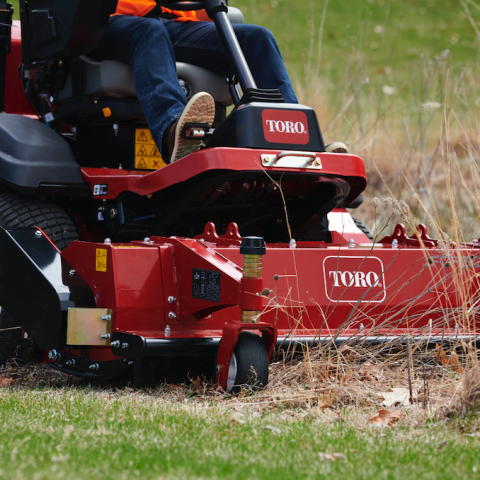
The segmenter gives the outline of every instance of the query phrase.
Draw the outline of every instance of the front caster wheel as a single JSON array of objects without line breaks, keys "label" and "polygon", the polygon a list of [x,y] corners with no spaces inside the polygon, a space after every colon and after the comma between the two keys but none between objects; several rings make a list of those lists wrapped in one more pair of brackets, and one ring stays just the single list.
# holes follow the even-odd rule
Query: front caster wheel
[{"label": "front caster wheel", "polygon": [[227,391],[231,393],[239,393],[242,387],[258,388],[265,387],[268,382],[268,355],[263,340],[259,335],[249,332],[242,332],[238,337],[237,344],[233,353],[229,368],[227,386]]}]

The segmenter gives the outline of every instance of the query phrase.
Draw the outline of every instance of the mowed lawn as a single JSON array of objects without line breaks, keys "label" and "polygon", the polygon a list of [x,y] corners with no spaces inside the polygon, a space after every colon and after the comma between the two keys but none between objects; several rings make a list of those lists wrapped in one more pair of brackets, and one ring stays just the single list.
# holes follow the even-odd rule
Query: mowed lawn
[{"label": "mowed lawn", "polygon": [[[0,444],[0,478],[12,480],[99,479],[246,479],[311,479],[326,478],[359,479],[383,478],[390,479],[453,479],[478,478],[480,470],[480,439],[475,432],[479,421],[463,421],[460,426],[454,422],[440,421],[414,428],[404,425],[388,428],[368,426],[366,420],[371,414],[346,410],[324,411],[313,415],[304,409],[286,408],[248,414],[248,406],[244,408],[245,416],[225,406],[223,401],[207,401],[187,394],[182,400],[156,392],[121,390],[116,393],[86,388],[54,389],[2,388],[0,392],[0,409],[2,432]],[[322,459],[319,453],[340,453],[346,458],[331,461]]]}]

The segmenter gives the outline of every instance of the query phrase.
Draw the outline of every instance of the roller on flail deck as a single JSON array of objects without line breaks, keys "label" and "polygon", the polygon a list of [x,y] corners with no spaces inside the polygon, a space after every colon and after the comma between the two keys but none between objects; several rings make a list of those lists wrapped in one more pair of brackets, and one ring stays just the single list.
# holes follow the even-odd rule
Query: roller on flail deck
[{"label": "roller on flail deck", "polygon": [[[215,128],[185,124],[184,138],[203,138],[202,149],[168,165],[162,160],[136,96],[131,67],[115,61],[94,62],[87,54],[99,43],[117,0],[28,0],[20,0],[21,22],[12,22],[12,7],[0,0],[0,104],[0,176],[0,362],[15,356],[27,361],[45,362],[62,372],[90,378],[115,378],[132,370],[134,383],[151,384],[167,378],[182,379],[194,372],[210,372],[223,390],[237,392],[243,385],[264,386],[268,383],[268,365],[275,347],[349,341],[384,342],[416,337],[434,342],[452,338],[476,342],[479,327],[476,309],[479,299],[479,244],[465,244],[449,250],[444,243],[430,238],[422,224],[411,237],[400,223],[392,234],[374,243],[367,230],[348,213],[361,204],[366,182],[364,163],[359,156],[326,150],[315,112],[306,106],[285,103],[279,91],[257,89],[229,21],[242,21],[242,14],[219,0],[156,3],[179,10],[205,9],[218,28],[235,74],[227,83],[220,74],[192,65],[177,63],[178,77],[188,97],[206,88],[215,100]],[[227,117],[225,108],[235,106]]]}]

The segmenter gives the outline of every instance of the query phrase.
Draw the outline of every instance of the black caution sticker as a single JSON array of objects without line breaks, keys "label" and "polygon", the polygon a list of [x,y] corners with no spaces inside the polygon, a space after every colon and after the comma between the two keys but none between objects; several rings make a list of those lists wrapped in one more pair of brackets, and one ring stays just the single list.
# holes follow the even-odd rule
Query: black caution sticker
[{"label": "black caution sticker", "polygon": [[192,288],[192,297],[194,298],[217,302],[220,302],[220,292],[221,272],[199,269],[193,269]]}]

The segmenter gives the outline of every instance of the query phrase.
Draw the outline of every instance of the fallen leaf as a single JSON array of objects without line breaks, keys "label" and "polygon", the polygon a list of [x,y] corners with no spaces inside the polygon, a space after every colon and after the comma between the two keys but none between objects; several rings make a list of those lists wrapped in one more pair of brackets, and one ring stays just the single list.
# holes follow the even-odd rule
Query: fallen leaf
[{"label": "fallen leaf", "polygon": [[0,375],[0,387],[6,387],[12,385],[15,381],[15,380],[11,378],[7,378]]},{"label": "fallen leaf", "polygon": [[[410,393],[408,389],[402,388],[391,388],[391,392],[379,392],[378,395],[383,397],[384,401],[381,403],[387,407],[390,407],[398,404],[407,406],[411,404],[410,399]],[[413,397],[414,399],[418,396],[413,392]]]},{"label": "fallen leaf", "polygon": [[202,382],[200,376],[197,376],[196,379],[189,379],[192,384],[192,385],[196,391],[203,392],[204,390]]},{"label": "fallen leaf", "polygon": [[264,427],[265,430],[269,430],[273,433],[277,434],[281,434],[281,430],[275,427],[268,425]]},{"label": "fallen leaf", "polygon": [[399,420],[402,416],[402,411],[396,411],[380,410],[376,416],[368,420],[368,423],[371,423],[379,425],[391,426]]},{"label": "fallen leaf", "polygon": [[440,347],[436,344],[435,351],[437,356],[440,349],[439,359],[442,366],[450,366],[452,370],[458,373],[462,373],[464,371],[460,364],[460,361],[457,353],[454,351],[448,356],[446,352]]},{"label": "fallen leaf", "polygon": [[339,460],[344,461],[346,460],[346,456],[344,454],[340,453],[325,453],[319,452],[318,455],[320,459],[320,460],[329,461],[334,461]]}]

